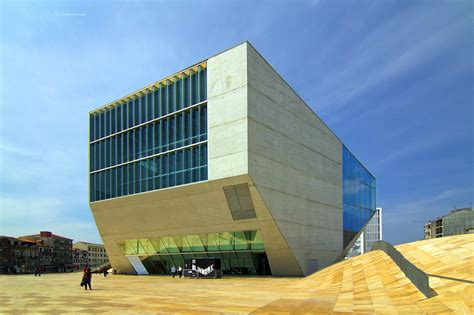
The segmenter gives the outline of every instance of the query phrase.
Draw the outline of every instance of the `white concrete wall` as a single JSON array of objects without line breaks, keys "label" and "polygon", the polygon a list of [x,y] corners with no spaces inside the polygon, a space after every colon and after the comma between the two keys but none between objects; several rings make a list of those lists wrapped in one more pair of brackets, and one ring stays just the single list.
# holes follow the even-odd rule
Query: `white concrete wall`
[{"label": "white concrete wall", "polygon": [[[249,170],[249,160],[248,143],[249,139],[248,100],[248,55],[249,43],[244,43],[208,59],[207,66],[208,90],[208,124],[209,128],[208,137],[209,156],[208,167],[209,180],[215,180],[248,174]],[[268,217],[272,222],[273,229],[266,228],[261,231],[265,236],[265,245],[268,258],[273,274],[278,275],[303,275],[302,271],[282,237],[280,232],[273,221],[273,217]],[[269,213],[265,206],[256,204],[257,218],[249,221],[260,222],[268,219],[260,217],[259,213]],[[234,221],[236,225],[242,222]]]},{"label": "white concrete wall", "polygon": [[248,173],[248,153],[247,94],[247,44],[245,43],[208,59],[207,66],[208,108],[208,176],[209,180],[224,178]]},{"label": "white concrete wall", "polygon": [[307,259],[317,259],[320,268],[332,263],[342,250],[343,239],[342,222],[342,180],[341,157],[342,147],[340,141],[262,57],[256,51],[252,46],[248,44],[248,90],[249,174],[283,235],[298,261],[302,270],[306,273]]}]

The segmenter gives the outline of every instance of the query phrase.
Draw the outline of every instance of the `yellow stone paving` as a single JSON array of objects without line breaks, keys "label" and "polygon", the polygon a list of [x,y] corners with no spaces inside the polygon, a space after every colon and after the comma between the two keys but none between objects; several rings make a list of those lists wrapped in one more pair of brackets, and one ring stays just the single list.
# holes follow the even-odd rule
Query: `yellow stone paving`
[{"label": "yellow stone paving", "polygon": [[92,291],[82,289],[79,285],[81,274],[46,274],[41,277],[30,275],[0,275],[0,313],[49,313],[88,313],[133,314],[172,313],[195,314],[228,313],[320,314],[329,313],[338,314],[343,313],[424,314],[428,313],[465,314],[474,314],[474,235],[463,235],[405,244],[397,247],[402,254],[419,268],[432,275],[429,283],[439,295],[427,300],[404,275],[385,253],[376,251],[336,264],[306,278],[235,277],[212,280],[181,279],[162,276],[136,276],[112,275],[107,278],[94,274]]}]

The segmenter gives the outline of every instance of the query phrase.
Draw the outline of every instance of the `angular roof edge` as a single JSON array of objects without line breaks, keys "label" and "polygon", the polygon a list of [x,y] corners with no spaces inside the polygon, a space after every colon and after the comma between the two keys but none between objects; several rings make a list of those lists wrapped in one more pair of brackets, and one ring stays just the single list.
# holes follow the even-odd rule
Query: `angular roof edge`
[{"label": "angular roof edge", "polygon": [[[304,105],[308,107],[313,114],[319,118],[324,125],[341,143],[348,150],[352,153],[352,152],[348,147],[341,139],[326,123],[316,112],[312,107],[308,105],[305,101],[296,91],[283,77],[266,59],[249,41],[246,41],[247,44],[254,49],[254,50],[265,62],[292,91],[293,91]],[[376,179],[376,178],[372,173],[365,165],[365,164],[360,161],[358,157],[354,155],[354,156],[370,175]],[[233,48],[237,46],[232,47]]]},{"label": "angular roof edge", "polygon": [[128,98],[131,98],[138,94],[143,93],[143,91],[152,89],[154,86],[165,83],[166,81],[170,80],[179,75],[183,73],[187,72],[191,69],[195,69],[199,66],[204,66],[204,69],[207,65],[207,60],[225,52],[241,45],[247,43],[251,45],[248,41],[245,41],[240,43],[217,53],[190,66],[180,70],[166,77],[146,86],[126,95],[104,105],[94,109],[87,113],[91,114],[102,111],[102,110],[116,106],[116,104]]},{"label": "angular roof edge", "polygon": [[[316,112],[312,107],[308,105],[305,101],[287,81],[283,77],[266,59],[248,40],[246,40],[235,45],[221,51],[193,65],[182,70],[178,71],[173,74],[155,82],[143,88],[137,90],[129,94],[107,104],[93,110],[89,111],[89,115],[90,114],[96,113],[108,108],[114,107],[118,104],[126,99],[134,97],[138,95],[144,91],[152,89],[155,86],[163,83],[177,76],[182,73],[190,70],[196,68],[201,65],[207,66],[207,60],[232,49],[244,44],[248,44],[265,62],[278,76],[297,96],[302,102],[306,106],[316,115],[327,128],[341,143],[344,146],[351,152],[352,152],[348,147],[326,123]],[[368,168],[360,161],[358,157],[354,155],[359,162],[366,170],[372,177],[376,178]]]}]

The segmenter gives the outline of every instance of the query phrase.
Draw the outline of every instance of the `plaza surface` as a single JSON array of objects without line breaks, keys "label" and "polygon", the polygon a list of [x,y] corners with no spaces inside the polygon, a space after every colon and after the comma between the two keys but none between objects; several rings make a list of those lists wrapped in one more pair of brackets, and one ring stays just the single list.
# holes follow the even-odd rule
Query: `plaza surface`
[{"label": "plaza surface", "polygon": [[443,313],[474,314],[474,235],[464,235],[410,243],[398,246],[398,250],[415,265],[430,275],[430,285],[438,295],[428,300],[405,276],[394,262],[383,251],[375,251],[341,262],[305,278],[243,277],[229,277],[221,279],[182,279],[163,276],[139,276],[111,275],[106,278],[98,274],[93,276],[92,291],[86,291],[79,286],[81,273],[55,274],[46,274],[40,277],[32,275],[0,275],[0,313],[176,313],[277,313],[281,314],[318,313],[363,313],[408,314]]}]

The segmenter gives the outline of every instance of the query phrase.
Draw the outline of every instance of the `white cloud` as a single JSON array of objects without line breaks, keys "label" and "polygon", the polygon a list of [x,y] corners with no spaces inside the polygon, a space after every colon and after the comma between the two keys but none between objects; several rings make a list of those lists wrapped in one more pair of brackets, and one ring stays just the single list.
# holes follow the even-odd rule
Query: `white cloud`
[{"label": "white cloud", "polygon": [[395,15],[390,19],[379,25],[364,37],[351,50],[351,56],[335,66],[330,72],[326,72],[324,77],[317,83],[312,82],[313,94],[309,97],[316,101],[318,112],[325,116],[332,117],[331,121],[342,119],[341,110],[351,106],[351,101],[393,78],[400,76],[418,67],[431,62],[463,41],[465,33],[471,22],[466,18],[453,17],[441,27],[434,29],[428,34],[419,32],[419,27],[423,22],[438,19],[439,12],[429,10],[421,14],[417,11],[408,10],[401,14]]},{"label": "white cloud", "polygon": [[86,14],[82,13],[58,13],[54,14],[54,16],[86,16]]},{"label": "white cloud", "polygon": [[[87,186],[87,149],[88,111],[179,69],[180,63],[185,62],[183,55],[192,56],[191,51],[178,48],[178,42],[163,36],[136,36],[141,27],[131,21],[130,27],[123,28],[123,14],[111,15],[110,20],[92,34],[87,33],[87,40],[70,40],[70,34],[79,34],[78,30],[69,28],[68,24],[63,25],[69,32],[67,38],[53,39],[65,33],[57,28],[57,21],[35,21],[38,11],[25,9],[21,18],[28,17],[26,24],[30,26],[35,25],[42,31],[22,25],[14,26],[25,29],[13,40],[2,37],[0,56],[2,65],[0,102],[1,106],[0,121],[0,219],[1,233],[13,236],[36,233],[42,228],[64,236],[89,241],[101,241],[88,205]],[[66,17],[82,17],[85,13],[73,11],[55,14]],[[41,44],[36,43],[38,39],[44,40]],[[137,13],[132,18],[140,19]],[[124,36],[127,43],[123,44]]]},{"label": "white cloud", "polygon": [[59,215],[63,203],[58,197],[42,197],[38,196],[30,197],[26,191],[25,195],[19,198],[15,197],[0,196],[0,210],[2,227],[7,224],[11,224],[13,222],[17,222],[21,223],[26,222],[35,222],[46,221]]},{"label": "white cloud", "polygon": [[35,234],[42,230],[52,231],[53,233],[72,238],[76,241],[81,240],[96,242],[100,242],[100,237],[93,219],[88,208],[82,208],[83,214],[73,213],[73,211],[81,211],[79,207],[74,207],[61,198],[48,196],[43,197],[39,196],[29,196],[27,193],[23,196],[8,197],[6,196],[0,196],[0,235],[17,236]]},{"label": "white cloud", "polygon": [[[443,190],[429,197],[421,198],[411,200],[401,203],[390,208],[385,208],[388,212],[385,212],[385,224],[394,226],[395,225],[403,223],[407,223],[407,218],[413,221],[421,220],[425,221],[432,219],[441,214],[447,212],[447,210],[441,206],[447,202],[453,202],[457,198],[470,193],[474,193],[472,189],[461,189],[455,188],[453,189]],[[463,205],[456,205],[459,207]],[[454,204],[450,206],[456,206]]]},{"label": "white cloud", "polygon": [[406,137],[406,141],[400,141],[401,144],[396,147],[391,148],[391,151],[386,155],[378,154],[381,158],[375,162],[374,167],[381,170],[386,166],[391,163],[399,160],[442,147],[442,146],[447,144],[456,139],[459,138],[459,134],[452,132],[450,133],[440,133],[439,136],[434,136],[430,134],[421,135],[415,138],[412,135],[412,138]]}]

